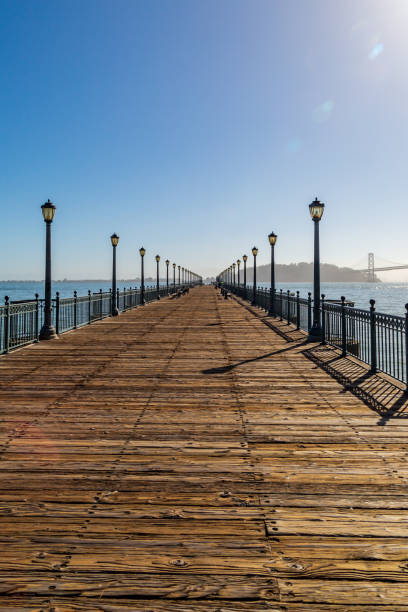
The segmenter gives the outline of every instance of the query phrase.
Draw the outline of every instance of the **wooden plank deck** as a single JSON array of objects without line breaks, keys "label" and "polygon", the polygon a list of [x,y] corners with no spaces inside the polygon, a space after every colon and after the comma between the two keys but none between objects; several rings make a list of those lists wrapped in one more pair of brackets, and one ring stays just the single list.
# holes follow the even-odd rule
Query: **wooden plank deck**
[{"label": "wooden plank deck", "polygon": [[83,610],[186,612],[373,610],[408,611],[408,420],[392,418],[380,427],[378,415],[305,356],[302,341],[289,343],[236,301],[221,299],[211,287],[203,287],[178,300],[164,300],[62,336],[59,340],[31,346],[0,359],[1,468],[0,473],[0,610],[73,611]]}]

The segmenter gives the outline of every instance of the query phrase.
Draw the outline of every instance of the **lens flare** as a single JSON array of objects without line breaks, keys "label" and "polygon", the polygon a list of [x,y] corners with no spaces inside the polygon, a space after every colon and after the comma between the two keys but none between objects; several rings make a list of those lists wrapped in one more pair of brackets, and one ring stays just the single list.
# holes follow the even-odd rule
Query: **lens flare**
[{"label": "lens flare", "polygon": [[369,57],[370,60],[373,60],[377,58],[383,51],[384,47],[383,43],[379,42],[371,49],[371,50],[368,57]]},{"label": "lens flare", "polygon": [[323,123],[327,121],[331,116],[334,107],[334,103],[332,100],[328,100],[323,103],[314,109],[313,114],[313,118],[316,123]]}]

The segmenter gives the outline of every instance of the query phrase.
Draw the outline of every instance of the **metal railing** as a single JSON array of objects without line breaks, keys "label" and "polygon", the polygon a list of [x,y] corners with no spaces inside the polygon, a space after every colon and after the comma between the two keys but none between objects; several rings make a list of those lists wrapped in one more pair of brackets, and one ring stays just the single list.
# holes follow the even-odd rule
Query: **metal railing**
[{"label": "metal railing", "polygon": [[[375,300],[370,300],[370,308],[366,310],[348,305],[343,297],[338,303],[330,303],[322,296],[319,311],[322,330],[321,344],[331,344],[340,349],[342,355],[352,355],[370,366],[370,373],[381,371],[404,383],[408,391],[408,305],[406,305],[406,316],[399,316],[382,313],[375,311]],[[270,313],[275,317],[309,333],[312,326],[312,317],[313,301],[309,292],[307,299],[300,297],[299,292],[283,291],[282,289],[273,296],[269,289],[257,287],[255,292],[249,287],[222,284],[221,289],[235,294]]]},{"label": "metal railing", "polygon": [[[44,316],[44,301],[36,294],[32,301],[11,301],[6,296],[4,305],[0,305],[0,354],[7,353],[15,349],[39,340],[39,336]],[[52,301],[52,322],[58,335],[62,333],[81,327],[110,316],[112,311],[112,291],[105,292],[101,290],[95,294],[90,291],[84,296],[78,296],[75,290],[73,297],[61,298],[58,291]],[[141,288],[125,288],[121,291],[117,290],[116,302],[119,312],[123,312],[139,306],[141,302]],[[163,298],[184,287],[192,287],[200,283],[198,281],[181,285],[169,285],[169,289],[164,285],[160,285],[158,294],[156,286],[147,286],[144,290],[144,299],[145,303],[156,301],[158,296]]]}]

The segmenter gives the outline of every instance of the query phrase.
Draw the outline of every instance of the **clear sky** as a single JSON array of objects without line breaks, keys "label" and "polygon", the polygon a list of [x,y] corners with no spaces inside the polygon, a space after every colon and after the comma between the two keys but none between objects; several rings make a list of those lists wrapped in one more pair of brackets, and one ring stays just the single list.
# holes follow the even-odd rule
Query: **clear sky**
[{"label": "clear sky", "polygon": [[[400,0],[1,0],[0,39],[1,179],[2,279],[42,279],[45,235],[39,207],[48,197],[58,206],[53,226],[54,278],[108,278],[110,273],[109,235],[115,231],[120,235],[118,254],[119,277],[133,277],[139,273],[138,247],[146,246],[147,273],[153,273],[155,253],[205,275],[217,273],[257,244],[260,264],[269,261],[268,232],[278,233],[277,262],[312,261],[313,229],[306,205],[317,195],[327,206],[321,225],[321,260],[342,265],[365,261],[369,251],[392,261],[408,263],[407,232],[408,168],[408,1]],[[382,278],[408,280],[408,271]]]}]

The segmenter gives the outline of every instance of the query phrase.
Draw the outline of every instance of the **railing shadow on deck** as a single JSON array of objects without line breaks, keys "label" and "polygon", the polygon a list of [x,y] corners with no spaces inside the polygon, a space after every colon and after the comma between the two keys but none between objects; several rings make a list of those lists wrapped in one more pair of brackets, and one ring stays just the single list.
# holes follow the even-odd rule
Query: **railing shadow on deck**
[{"label": "railing shadow on deck", "polygon": [[267,326],[274,330],[276,333],[289,342],[306,342],[305,337],[305,332],[302,330],[287,324],[287,322],[277,319],[273,319],[269,316],[265,315],[261,316],[258,315],[258,318]]},{"label": "railing shadow on deck", "polygon": [[264,314],[264,311],[258,311],[258,307],[247,304],[240,298],[234,295],[233,294],[233,299],[252,314],[253,314],[267,326],[274,330],[276,333],[289,342],[295,342],[304,338],[304,332],[287,324],[284,320],[273,319],[273,323],[270,316]]},{"label": "railing shadow on deck", "polygon": [[[302,353],[338,381],[343,387],[343,392],[349,391],[358,397],[370,408],[380,415],[378,425],[385,426],[390,419],[403,419],[408,418],[408,395],[401,386],[382,373],[372,374],[365,363],[357,361],[349,356],[343,357],[338,349],[329,345],[319,345],[311,344],[310,348],[304,349]],[[296,348],[304,344],[308,344],[305,332],[284,321],[259,313],[257,307],[250,306],[234,295],[235,300],[280,336],[292,344],[292,348]]]},{"label": "railing shadow on deck", "polygon": [[378,425],[385,426],[390,419],[401,418],[408,418],[408,396],[400,386],[380,373],[372,374],[365,366],[358,363],[349,357],[343,357],[335,348],[327,346],[312,346],[302,352],[305,356],[337,380],[344,388],[344,392],[349,391],[358,397],[368,406],[381,416]]},{"label": "railing shadow on deck", "polygon": [[[214,368],[207,369],[202,371],[203,374],[220,374],[227,373],[231,371],[237,367],[245,364],[254,362],[262,360],[272,356],[292,350],[299,347],[293,345],[285,348],[270,352],[256,357],[251,359],[243,360],[234,364],[230,364],[226,366],[222,366]],[[301,344],[307,344],[305,342]]]}]

